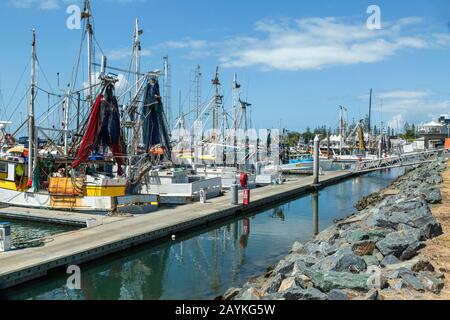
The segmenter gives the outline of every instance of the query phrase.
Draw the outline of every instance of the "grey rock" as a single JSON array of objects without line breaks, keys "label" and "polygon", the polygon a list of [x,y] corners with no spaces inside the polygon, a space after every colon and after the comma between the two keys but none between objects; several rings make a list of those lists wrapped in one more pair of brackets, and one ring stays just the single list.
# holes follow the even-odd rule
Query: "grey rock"
[{"label": "grey rock", "polygon": [[430,177],[426,179],[426,183],[430,184],[431,185],[438,185],[442,183],[443,183],[443,179],[440,175],[434,174],[435,175],[431,175]]},{"label": "grey rock", "polygon": [[433,218],[432,218],[430,222],[428,222],[425,226],[421,227],[421,230],[423,234],[426,239],[432,239],[439,236],[443,234],[443,230],[441,225]]},{"label": "grey rock", "polygon": [[382,229],[384,230],[376,229],[369,230],[355,229],[357,230],[352,230],[345,233],[343,235],[347,240],[348,242],[352,244],[363,241],[372,241],[377,242],[385,238],[390,231],[388,230]]},{"label": "grey rock", "polygon": [[306,244],[305,244],[304,248],[307,255],[313,256],[317,258],[322,258],[334,253],[332,248],[329,243],[323,242],[318,243],[316,242],[310,242]]},{"label": "grey rock", "polygon": [[226,291],[226,292],[223,296],[223,300],[230,301],[228,300],[232,300],[240,293],[241,289],[237,288],[230,288],[230,289]]},{"label": "grey rock", "polygon": [[418,251],[426,247],[426,243],[424,242],[418,242],[411,245],[404,251],[400,257],[400,259],[404,261],[407,260],[414,258],[417,255]]},{"label": "grey rock", "polygon": [[428,261],[423,260],[419,259],[413,259],[411,260],[400,263],[392,265],[388,265],[387,264],[386,269],[395,271],[396,270],[408,270],[411,272],[429,271],[433,272],[434,268],[430,262]]},{"label": "grey rock", "polygon": [[376,249],[375,248],[374,255],[380,263],[383,259],[384,259],[384,257],[382,253],[378,251],[380,250]]},{"label": "grey rock", "polygon": [[405,268],[401,268],[396,270],[388,274],[388,278],[391,279],[399,279],[403,276],[402,275],[408,274],[410,275],[414,275],[414,273],[412,271]]},{"label": "grey rock", "polygon": [[404,200],[385,208],[384,208],[377,213],[372,215],[365,223],[370,227],[377,227],[394,229],[399,230],[399,225],[407,225],[414,228],[420,228],[423,232],[424,237],[431,238],[441,234],[442,230],[436,220],[434,219],[427,203],[423,198],[415,198],[414,199]]},{"label": "grey rock", "polygon": [[295,261],[300,261],[304,262],[304,263],[307,267],[311,267],[317,264],[319,261],[318,259],[312,256],[304,255]]},{"label": "grey rock", "polygon": [[283,297],[287,300],[328,300],[328,296],[322,292],[317,289],[313,288],[307,289],[296,288],[287,291],[283,293]]},{"label": "grey rock", "polygon": [[277,293],[284,279],[284,276],[280,274],[278,274],[273,277],[268,279],[266,283],[264,285],[261,291],[268,294]]},{"label": "grey rock", "polygon": [[325,292],[328,292],[334,289],[347,289],[361,291],[367,291],[368,287],[369,274],[355,274],[343,272],[316,272],[315,276],[312,279],[315,287]]},{"label": "grey rock", "polygon": [[401,290],[407,287],[407,286],[404,280],[402,279],[397,279],[393,286],[391,287],[396,290]]},{"label": "grey rock", "polygon": [[322,242],[331,242],[335,240],[339,237],[339,228],[338,230],[337,226],[333,225],[320,233],[320,234],[315,237],[315,240]]},{"label": "grey rock", "polygon": [[355,254],[355,255],[360,256],[372,255],[375,249],[376,245],[374,241],[368,240],[363,240],[365,241],[360,241],[353,244],[352,249]]},{"label": "grey rock", "polygon": [[280,274],[285,275],[289,273],[293,270],[295,262],[293,261],[292,261],[283,260],[279,262],[275,268],[274,271],[275,274]]},{"label": "grey rock", "polygon": [[300,254],[304,254],[305,252],[303,244],[299,242],[295,242],[292,247],[289,253],[291,254],[293,253]]},{"label": "grey rock", "polygon": [[425,288],[422,284],[420,280],[415,276],[411,274],[407,273],[403,274],[402,273],[401,277],[404,281],[407,287],[408,287],[420,292],[425,292]]},{"label": "grey rock", "polygon": [[400,231],[389,234],[386,238],[382,240],[377,243],[377,247],[381,253],[385,256],[393,255],[400,258],[405,250],[409,247],[415,246],[420,241],[421,237],[421,233],[419,230],[413,229],[414,230]]},{"label": "grey rock", "polygon": [[257,289],[250,287],[252,288],[249,288],[240,293],[235,299],[235,300],[242,301],[252,301],[259,300],[261,299],[261,295],[259,291]]},{"label": "grey rock", "polygon": [[296,277],[298,277],[302,275],[304,275],[310,278],[313,278],[316,272],[315,268],[309,267],[306,265],[304,261],[298,260],[300,261],[296,261],[293,267],[292,271],[292,275]]},{"label": "grey rock", "polygon": [[370,301],[374,301],[378,300],[379,296],[379,291],[375,289],[373,289],[371,290],[360,299],[363,300]]},{"label": "grey rock", "polygon": [[286,300],[283,295],[282,293],[272,293],[274,294],[269,294],[263,297],[261,300],[266,301],[281,301]]},{"label": "grey rock", "polygon": [[366,264],[368,267],[373,266],[378,266],[380,263],[378,259],[375,256],[371,255],[367,255],[363,257],[363,258],[366,263]]},{"label": "grey rock", "polygon": [[384,267],[391,265],[395,265],[396,264],[401,263],[401,262],[398,258],[393,255],[389,255],[384,258],[381,263],[381,266]]},{"label": "grey rock", "polygon": [[336,289],[332,289],[328,294],[328,300],[335,301],[345,301],[349,300],[347,295],[344,291]]},{"label": "grey rock", "polygon": [[422,285],[423,285],[426,290],[435,294],[439,294],[442,290],[444,287],[444,281],[435,276],[430,272],[420,271],[418,277]]},{"label": "grey rock", "polygon": [[417,193],[423,196],[428,203],[433,204],[437,204],[442,202],[442,195],[439,189],[437,188],[432,188],[428,189],[426,188],[422,188],[418,190]]},{"label": "grey rock", "polygon": [[322,271],[348,272],[358,273],[367,270],[367,265],[363,258],[359,257],[352,253],[347,253],[337,252],[337,253],[324,259],[315,266]]}]

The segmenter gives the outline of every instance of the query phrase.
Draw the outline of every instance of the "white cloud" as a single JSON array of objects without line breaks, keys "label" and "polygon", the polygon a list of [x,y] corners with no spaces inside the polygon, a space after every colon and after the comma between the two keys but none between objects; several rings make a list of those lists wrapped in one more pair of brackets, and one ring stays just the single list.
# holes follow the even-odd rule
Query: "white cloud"
[{"label": "white cloud", "polygon": [[385,23],[384,29],[379,31],[369,31],[363,23],[350,23],[335,17],[326,18],[310,18],[284,22],[268,21],[257,22],[256,30],[263,33],[261,36],[253,38],[251,42],[247,40],[245,45],[238,46],[221,57],[225,67],[250,67],[254,66],[272,70],[287,70],[292,71],[314,69],[320,69],[335,66],[378,62],[396,54],[401,50],[410,49],[423,49],[430,46],[425,37],[420,35],[409,36],[402,31],[407,26],[419,23],[421,19],[415,18],[406,18],[393,23]]},{"label": "white cloud", "polygon": [[168,41],[164,43],[163,43],[159,46],[165,48],[178,49],[191,49],[196,50],[201,49],[207,46],[208,42],[204,40],[195,40],[189,37],[186,37],[181,40],[177,41]]},{"label": "white cloud", "polygon": [[[81,0],[8,0],[9,4],[15,8],[20,9],[37,8],[41,10],[54,10],[59,9],[64,6],[70,4],[77,4],[81,6],[83,1]],[[127,5],[133,3],[143,3],[147,0],[104,0],[104,2],[110,2],[108,3],[114,2],[120,5]],[[94,1],[91,2],[94,3]]]},{"label": "white cloud", "polygon": [[383,22],[383,30],[368,30],[364,21],[350,22],[346,19],[333,17],[312,17],[303,19],[262,20],[255,24],[256,36],[235,36],[212,42],[185,38],[180,41],[172,41],[162,44],[168,48],[191,51],[191,56],[200,56],[204,52],[218,57],[224,67],[255,67],[265,70],[277,70],[292,71],[322,69],[331,67],[380,62],[405,50],[415,50],[431,48],[450,44],[450,37],[442,34],[427,34],[421,26],[422,19],[417,17],[408,17],[392,22]]},{"label": "white cloud", "polygon": [[393,116],[391,120],[389,120],[387,124],[389,128],[396,130],[394,131],[398,131],[404,128],[405,121],[403,120],[403,116],[400,114],[396,114],[398,115]]},{"label": "white cloud", "polygon": [[[374,106],[373,110],[385,114],[392,115],[392,119],[388,122],[390,127],[397,128],[397,122],[401,125],[400,130],[406,121],[414,122],[410,119],[418,119],[425,121],[432,119],[436,120],[438,116],[444,113],[450,113],[450,96],[439,94],[431,91],[421,90],[397,90],[375,93],[374,96]],[[367,95],[361,95],[359,98],[363,101],[367,101],[368,97]]]},{"label": "white cloud", "polygon": [[[122,48],[120,49],[112,50],[107,52],[106,55],[108,59],[113,61],[117,60],[130,59],[132,54],[132,50],[129,48]],[[141,57],[148,57],[152,55],[152,54],[150,50],[142,49],[140,53]]]},{"label": "white cloud", "polygon": [[52,10],[59,9],[60,7],[60,1],[58,0],[9,0],[10,5],[11,5],[16,8],[23,9],[34,7],[36,6],[38,8],[42,10]]}]

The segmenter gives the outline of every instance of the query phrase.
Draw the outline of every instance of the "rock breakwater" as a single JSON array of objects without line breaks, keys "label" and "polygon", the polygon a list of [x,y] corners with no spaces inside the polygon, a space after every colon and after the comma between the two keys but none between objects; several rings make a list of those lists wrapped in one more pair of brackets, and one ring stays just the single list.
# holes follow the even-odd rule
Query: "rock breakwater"
[{"label": "rock breakwater", "polygon": [[439,162],[427,164],[410,171],[395,181],[386,189],[364,199],[357,204],[358,213],[340,221],[336,221],[334,225],[320,233],[315,239],[305,244],[295,243],[287,256],[263,275],[250,280],[241,288],[231,288],[220,298],[226,300],[378,300],[385,290],[401,290],[406,288],[420,292],[431,292],[437,295],[444,288],[443,275],[437,272],[429,262],[417,258],[418,252],[427,245],[427,241],[442,234],[442,228],[431,213],[430,206],[443,200],[439,186],[443,181],[440,173],[447,168],[447,164]]}]

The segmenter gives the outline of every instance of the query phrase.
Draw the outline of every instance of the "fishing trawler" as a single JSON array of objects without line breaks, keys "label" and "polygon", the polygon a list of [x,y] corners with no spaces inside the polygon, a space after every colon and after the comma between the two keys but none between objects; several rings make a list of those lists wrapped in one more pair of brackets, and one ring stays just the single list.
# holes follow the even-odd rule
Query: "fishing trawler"
[{"label": "fishing trawler", "polygon": [[[41,89],[37,86],[36,75],[36,33],[33,29],[32,40],[32,71],[28,112],[28,146],[10,145],[8,150],[0,157],[0,203],[13,206],[86,212],[104,214],[112,212],[122,212],[134,214],[153,212],[159,208],[159,196],[149,194],[141,194],[129,186],[137,186],[131,183],[131,178],[123,173],[124,166],[128,172],[134,164],[128,161],[123,130],[121,126],[118,101],[115,95],[115,86],[118,80],[114,75],[107,75],[105,71],[106,58],[96,84],[93,83],[92,58],[93,31],[91,23],[90,1],[85,1],[85,7],[82,16],[86,23],[86,32],[88,44],[88,87],[76,92],[69,91],[59,103],[63,105],[64,120],[62,129],[46,128],[37,125],[35,114],[35,103],[37,91]],[[70,101],[76,95],[80,104],[80,93],[90,92],[86,97],[85,122],[80,126],[80,109],[77,107],[77,130],[69,129]],[[39,134],[48,137],[47,147],[41,148]],[[56,133],[56,137],[49,139],[49,132]],[[132,172],[139,175],[139,167]],[[62,146],[58,141],[63,140]],[[49,148],[55,152],[48,152]]]}]

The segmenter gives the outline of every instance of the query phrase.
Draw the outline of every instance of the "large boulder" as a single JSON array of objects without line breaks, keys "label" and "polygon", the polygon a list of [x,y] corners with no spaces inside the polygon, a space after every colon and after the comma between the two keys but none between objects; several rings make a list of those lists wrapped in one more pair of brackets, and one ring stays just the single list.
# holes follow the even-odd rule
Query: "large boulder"
[{"label": "large boulder", "polygon": [[355,255],[360,256],[372,255],[376,247],[376,243],[374,241],[366,240],[364,241],[357,242],[353,244],[352,249],[355,254]]},{"label": "large boulder", "polygon": [[418,228],[422,230],[424,237],[429,239],[438,236],[443,232],[441,227],[434,218],[426,201],[421,198],[405,199],[401,199],[390,205],[376,212],[365,221],[366,225],[370,227],[378,227],[398,230],[404,225],[414,228]]},{"label": "large boulder", "polygon": [[223,296],[223,300],[227,300],[226,301],[230,300],[234,300],[235,297],[238,296],[241,290],[242,289],[236,288],[230,288]]},{"label": "large boulder", "polygon": [[419,278],[418,279],[415,275],[408,273],[406,273],[401,275],[402,280],[405,282],[406,286],[417,291],[421,292],[425,292],[425,288],[422,284]]},{"label": "large boulder", "polygon": [[434,188],[427,188],[423,187],[418,190],[415,193],[423,197],[428,203],[432,204],[436,204],[441,203],[443,198],[442,197],[441,191],[437,188],[433,187]]},{"label": "large boulder", "polygon": [[243,291],[237,296],[236,296],[235,300],[242,301],[250,301],[261,300],[262,296],[263,296],[260,291],[259,291],[255,288],[251,287],[247,289],[243,289]]},{"label": "large boulder", "polygon": [[421,271],[418,276],[419,280],[426,290],[435,294],[440,294],[440,293],[444,287],[444,280],[440,279],[430,272],[425,271]]},{"label": "large boulder", "polygon": [[379,251],[385,256],[393,255],[398,258],[401,258],[403,253],[409,248],[416,248],[420,242],[421,238],[421,234],[420,230],[414,229],[395,232],[390,234],[384,239],[380,241],[376,244]]},{"label": "large boulder", "polygon": [[287,300],[328,300],[328,296],[322,292],[314,288],[306,289],[298,288],[294,288],[296,289],[291,289],[286,291],[282,293],[284,298]]},{"label": "large boulder", "polygon": [[324,259],[317,264],[316,268],[322,271],[350,272],[355,273],[359,273],[367,269],[367,265],[364,259],[352,253],[351,250],[342,250],[335,253],[335,254]]},{"label": "large boulder", "polygon": [[383,239],[391,232],[393,232],[391,230],[381,229],[369,229],[367,230],[359,229],[354,231],[349,235],[347,240],[352,244],[364,241],[370,241],[377,242]]},{"label": "large boulder", "polygon": [[331,271],[329,272],[316,272],[312,280],[315,287],[323,291],[324,292],[328,292],[334,289],[347,289],[368,292],[368,283],[371,276],[370,274],[355,274],[344,272],[337,272]]},{"label": "large boulder", "polygon": [[283,280],[278,290],[278,292],[282,292],[299,287],[305,289],[306,287],[304,282],[298,277],[290,277]]},{"label": "large boulder", "polygon": [[262,288],[262,292],[265,294],[270,294],[278,292],[281,285],[284,279],[284,276],[280,274],[277,274],[273,277],[268,279]]},{"label": "large boulder", "polygon": [[315,238],[316,241],[325,242],[331,242],[335,240],[339,237],[339,230],[337,226],[334,225],[330,227],[323,231],[318,235]]},{"label": "large boulder", "polygon": [[337,289],[332,289],[328,294],[328,300],[335,301],[344,301],[349,300],[347,295],[344,291]]},{"label": "large boulder", "polygon": [[402,262],[399,259],[393,255],[388,255],[381,261],[381,265],[382,267],[386,267],[390,265],[394,265]]},{"label": "large boulder", "polygon": [[292,247],[289,253],[291,254],[295,253],[296,254],[304,254],[305,252],[303,244],[302,244],[299,242],[295,242]]}]

